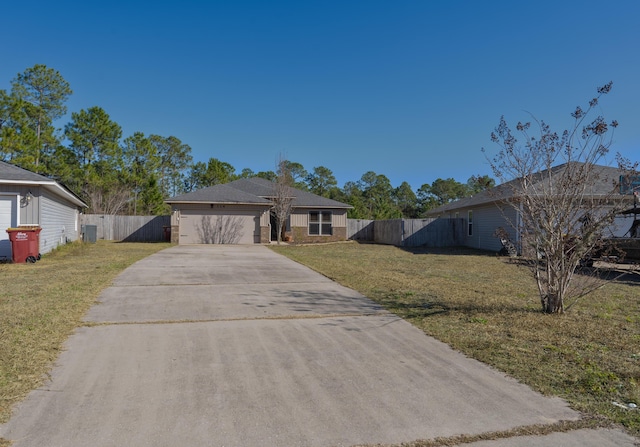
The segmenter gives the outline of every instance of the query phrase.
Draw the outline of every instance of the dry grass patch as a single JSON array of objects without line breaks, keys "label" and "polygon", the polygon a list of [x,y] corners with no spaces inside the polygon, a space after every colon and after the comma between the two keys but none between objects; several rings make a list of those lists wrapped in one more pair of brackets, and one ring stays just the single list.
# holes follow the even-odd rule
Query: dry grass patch
[{"label": "dry grass patch", "polygon": [[0,365],[0,423],[8,420],[12,405],[25,397],[27,393],[41,384],[45,375],[60,352],[63,343],[76,327],[82,324],[81,319],[103,289],[107,287],[120,272],[136,261],[169,246],[168,244],[117,243],[100,241],[96,244],[70,244],[46,255],[37,264],[0,264]]},{"label": "dry grass patch", "polygon": [[640,405],[640,274],[630,274],[584,298],[567,314],[560,316],[543,314],[533,280],[526,269],[506,259],[471,250],[427,251],[410,251],[390,246],[352,243],[348,244],[271,247],[276,251],[304,264],[344,285],[359,291],[433,336],[466,354],[501,370],[545,394],[563,397],[577,410],[594,415],[604,416],[610,420],[625,425],[633,435],[640,436],[640,410],[628,410],[615,406],[612,402],[632,402]]}]

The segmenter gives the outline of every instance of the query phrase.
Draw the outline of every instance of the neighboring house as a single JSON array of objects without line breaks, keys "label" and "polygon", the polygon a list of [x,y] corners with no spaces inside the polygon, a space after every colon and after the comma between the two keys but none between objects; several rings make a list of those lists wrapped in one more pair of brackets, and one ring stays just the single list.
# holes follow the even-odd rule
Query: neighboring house
[{"label": "neighboring house", "polygon": [[[171,234],[173,242],[181,244],[201,244],[222,243],[243,244],[266,243],[277,239],[276,224],[270,211],[274,203],[275,183],[261,178],[254,177],[217,185],[165,200],[172,208]],[[291,188],[292,212],[286,224],[286,236],[297,243],[340,241],[347,239],[347,210],[353,207],[349,205],[304,191]]]},{"label": "neighboring house", "polygon": [[58,183],[46,177],[4,162],[0,161],[0,260],[11,259],[11,244],[6,229],[26,225],[37,225],[41,227],[40,237],[40,253],[47,253],[59,245],[79,238],[78,224],[80,211],[87,205],[74,194]]},{"label": "neighboring house", "polygon": [[[464,246],[485,250],[498,251],[502,248],[501,240],[496,236],[496,229],[501,228],[507,231],[512,242],[520,246],[519,236],[514,228],[521,224],[519,213],[507,201],[513,198],[515,180],[463,199],[440,206],[427,212],[427,217],[456,218],[461,218],[465,220],[465,239]],[[611,194],[613,183],[620,180],[620,170],[616,168],[603,166],[596,166],[598,173],[598,180],[590,187],[588,196],[596,199],[600,197],[604,198]],[[633,223],[633,216],[620,216],[609,230],[608,236],[623,237]],[[552,177],[560,175],[566,163],[540,173],[539,178],[547,178],[549,173]]]}]

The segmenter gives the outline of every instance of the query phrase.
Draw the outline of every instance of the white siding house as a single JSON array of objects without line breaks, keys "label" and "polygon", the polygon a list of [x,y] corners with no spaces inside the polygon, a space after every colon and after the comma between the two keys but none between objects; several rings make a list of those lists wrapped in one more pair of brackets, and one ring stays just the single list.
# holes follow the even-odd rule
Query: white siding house
[{"label": "white siding house", "polygon": [[79,239],[78,219],[80,211],[87,206],[83,201],[70,191],[58,183],[46,177],[4,162],[0,161],[0,261],[11,259],[11,245],[6,229],[26,225],[36,225],[42,228],[40,235],[40,253],[45,254],[62,244]]},{"label": "white siding house", "polygon": [[[502,247],[500,240],[496,235],[496,230],[501,227],[509,234],[510,240],[520,247],[519,232],[515,229],[521,227],[520,213],[509,202],[513,201],[514,187],[509,183],[498,186],[490,190],[481,192],[472,197],[465,198],[443,205],[428,212],[427,217],[461,218],[465,220],[466,230],[466,236],[465,245],[472,248],[494,251],[499,251]],[[598,171],[597,181],[592,185],[590,197],[597,200],[601,197],[609,197],[614,184],[620,177],[620,171],[616,168],[612,168],[604,166],[595,166]],[[633,218],[620,216],[605,236],[621,236],[628,231]],[[565,164],[540,173],[541,178],[558,175],[565,168]],[[604,202],[603,207],[608,206]]]},{"label": "white siding house", "polygon": [[58,246],[78,239],[79,235],[78,221],[79,219],[79,209],[70,207],[61,199],[45,191],[41,197],[40,206],[40,221],[47,224],[41,225],[43,229],[40,234],[40,248],[42,253],[47,253]]}]

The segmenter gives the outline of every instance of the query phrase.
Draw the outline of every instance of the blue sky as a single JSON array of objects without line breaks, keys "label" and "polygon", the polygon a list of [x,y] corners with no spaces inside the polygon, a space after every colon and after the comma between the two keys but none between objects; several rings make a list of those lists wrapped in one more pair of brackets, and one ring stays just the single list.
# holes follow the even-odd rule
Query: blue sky
[{"label": "blue sky", "polygon": [[[75,90],[67,105],[70,113],[98,105],[122,126],[125,137],[137,131],[175,137],[190,145],[195,161],[207,161],[211,156],[232,164],[236,169],[273,170],[280,153],[311,171],[314,166],[326,166],[334,172],[341,187],[346,181],[357,181],[367,170],[386,175],[395,187],[405,180],[415,189],[438,178],[453,178],[464,183],[473,174],[492,174],[481,150],[484,146],[490,155],[499,149],[488,138],[502,115],[513,125],[534,115],[561,131],[573,123],[569,113],[578,105],[586,106],[598,86],[613,80],[613,92],[600,101],[598,113],[620,122],[611,149],[637,161],[640,157],[640,5],[637,1],[602,2],[588,1],[321,1],[108,1],[35,0],[27,2],[9,2],[1,6],[0,89],[9,89],[11,78],[37,63],[57,69]],[[63,128],[70,115],[56,123]]]}]

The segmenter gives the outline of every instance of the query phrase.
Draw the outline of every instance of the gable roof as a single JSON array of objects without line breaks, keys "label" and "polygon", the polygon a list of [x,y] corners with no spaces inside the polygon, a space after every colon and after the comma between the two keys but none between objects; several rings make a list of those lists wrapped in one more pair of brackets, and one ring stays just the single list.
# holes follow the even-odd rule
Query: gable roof
[{"label": "gable roof", "polygon": [[217,204],[252,204],[271,205],[271,201],[258,196],[229,186],[229,184],[220,184],[205,188],[185,194],[177,196],[167,200],[166,203],[204,203],[202,202]]},{"label": "gable roof", "polygon": [[[427,215],[432,216],[450,212],[456,210],[467,209],[492,203],[507,200],[515,196],[518,189],[518,185],[519,179],[515,179],[488,190],[483,191],[473,196],[464,198],[442,205],[427,212]],[[614,181],[619,181],[622,172],[619,168],[599,165],[592,166],[594,182],[590,186],[589,197],[597,198],[599,196],[605,197],[611,194]],[[580,167],[585,164],[581,162],[569,162],[541,171],[533,176],[533,186],[540,183],[545,180],[551,179],[552,186],[568,167]]]},{"label": "gable roof", "polygon": [[0,160],[0,188],[2,184],[33,186],[41,186],[55,194],[64,198],[68,201],[80,207],[87,207],[87,205],[76,195],[58,182],[47,177],[5,162]]},{"label": "gable roof", "polygon": [[[217,185],[174,197],[165,201],[169,204],[178,203],[256,204],[272,205],[274,196],[274,182],[257,177],[236,180],[226,184]],[[291,197],[293,197],[292,206],[296,208],[338,208],[349,209],[353,206],[294,188],[290,188]]]},{"label": "gable roof", "polygon": [[227,184],[232,187],[250,194],[265,198],[274,196],[274,191],[275,183],[269,180],[257,177],[250,178],[244,178],[233,181]]},{"label": "gable roof", "polygon": [[38,183],[49,183],[54,181],[44,176],[8,163],[0,160],[0,183],[10,183],[14,184],[19,183],[31,184]]}]

